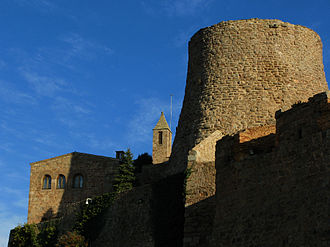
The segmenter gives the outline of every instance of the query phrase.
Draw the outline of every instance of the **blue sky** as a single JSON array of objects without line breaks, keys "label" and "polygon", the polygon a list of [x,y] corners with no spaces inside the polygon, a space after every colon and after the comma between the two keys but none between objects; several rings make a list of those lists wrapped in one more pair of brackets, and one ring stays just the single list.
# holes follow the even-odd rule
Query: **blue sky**
[{"label": "blue sky", "polygon": [[324,61],[326,76],[330,76],[330,0],[298,1],[268,0],[150,0],[138,1],[128,0],[116,1],[100,0],[96,1],[78,0],[0,0],[0,170],[3,177],[0,181],[0,247],[6,246],[9,229],[20,223],[26,222],[29,184],[29,163],[75,151],[110,156],[114,156],[116,150],[131,149],[135,156],[144,152],[151,152],[152,130],[163,110],[169,121],[170,94],[173,94],[173,119],[172,126],[176,126],[184,94],[187,65],[187,43],[192,35],[201,28],[226,20],[254,18],[280,19],[295,24],[303,25],[313,29],[321,36],[324,47]]}]

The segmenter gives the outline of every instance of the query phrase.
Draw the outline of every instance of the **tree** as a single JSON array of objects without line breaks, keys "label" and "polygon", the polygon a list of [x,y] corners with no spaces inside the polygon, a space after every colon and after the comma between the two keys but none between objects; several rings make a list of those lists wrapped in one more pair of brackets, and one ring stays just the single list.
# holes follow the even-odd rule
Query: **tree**
[{"label": "tree", "polygon": [[152,163],[152,156],[147,153],[142,153],[144,154],[140,154],[136,160],[134,160],[133,164],[135,168],[135,173],[140,173],[142,170],[143,165],[153,164]]},{"label": "tree", "polygon": [[133,184],[135,180],[134,170],[133,161],[133,156],[129,148],[124,154],[120,162],[118,175],[115,177],[114,182],[113,188],[116,193],[121,193],[129,190],[133,188]]}]

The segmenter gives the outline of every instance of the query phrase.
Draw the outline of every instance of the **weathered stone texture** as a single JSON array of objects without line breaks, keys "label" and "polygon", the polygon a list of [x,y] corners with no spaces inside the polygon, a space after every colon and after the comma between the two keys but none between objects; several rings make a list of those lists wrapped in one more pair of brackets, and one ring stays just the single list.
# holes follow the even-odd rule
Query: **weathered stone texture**
[{"label": "weathered stone texture", "polygon": [[[28,223],[38,223],[44,220],[48,220],[55,217],[60,217],[67,214],[66,212],[68,208],[71,208],[69,204],[85,200],[87,198],[96,196],[112,190],[112,184],[115,176],[118,170],[119,161],[113,158],[88,154],[74,152],[68,154],[45,160],[33,163],[31,163],[30,184],[28,216]],[[73,179],[76,174],[81,174],[84,180],[83,184],[83,188],[73,188]],[[45,175],[51,175],[51,189],[43,189],[43,180]],[[64,189],[57,188],[57,180],[60,174],[65,176],[66,182]]]},{"label": "weathered stone texture", "polygon": [[152,187],[149,185],[145,185],[120,196],[111,207],[109,207],[104,217],[106,221],[104,226],[100,234],[95,242],[93,242],[93,246],[106,246],[119,247],[126,246],[147,247],[151,247],[155,246],[152,213]]},{"label": "weathered stone texture", "polygon": [[173,146],[171,161],[174,169],[185,169],[187,155],[190,150],[215,131],[219,130],[223,135],[232,134],[247,128],[264,125],[273,125],[275,121],[275,112],[280,109],[289,109],[291,105],[299,101],[304,101],[315,94],[328,89],[323,68],[322,57],[322,44],[318,35],[313,31],[305,27],[291,24],[276,20],[248,19],[250,20],[227,21],[199,30],[191,39],[189,43],[189,61],[185,96]]},{"label": "weathered stone texture", "polygon": [[153,151],[152,156],[153,160],[153,164],[160,164],[168,161],[171,154],[172,140],[172,133],[168,125],[164,115],[162,111],[160,119],[153,130]]},{"label": "weathered stone texture", "polygon": [[190,247],[194,246],[203,247],[208,247],[212,231],[215,212],[215,197],[213,196],[206,199],[201,200],[196,203],[186,207],[185,210],[185,222],[184,233],[183,246]]},{"label": "weathered stone texture", "polygon": [[[244,132],[241,138],[254,139],[263,135],[276,132],[274,127],[263,127],[256,129],[255,127],[275,124],[275,112],[280,109],[289,109],[291,105],[300,101],[306,101],[310,96],[327,89],[322,61],[322,44],[318,35],[310,29],[276,20],[270,20],[250,19],[246,20],[222,22],[216,25],[202,29],[193,36],[189,43],[189,59],[187,80],[185,96],[173,146],[170,162],[172,172],[179,171],[190,168],[193,163],[195,172],[187,182],[187,188],[191,193],[186,195],[186,206],[190,205],[213,195],[215,188],[215,180],[211,180],[215,173],[215,167],[211,165],[214,160],[215,142],[224,135],[236,133],[244,129],[252,129]],[[186,237],[185,246],[199,246],[196,237],[190,244]],[[194,222],[194,214],[188,213],[185,217],[187,222]],[[244,150],[239,158],[243,158],[253,150]],[[266,149],[267,143],[272,142],[271,138],[262,139]],[[261,147],[255,148],[254,152],[260,152]],[[205,161],[212,162],[205,167]],[[185,223],[185,229],[189,227],[189,223]],[[199,227],[202,231],[208,227]],[[241,146],[242,151],[248,147]],[[253,142],[255,147],[259,144]]]},{"label": "weathered stone texture", "polygon": [[184,210],[183,200],[182,196],[183,192],[183,175],[179,174],[158,181],[151,184],[141,186],[133,189],[133,190],[121,195],[108,210],[104,217],[106,222],[98,238],[93,244],[93,246],[144,247],[182,247],[183,232]]},{"label": "weathered stone texture", "polygon": [[329,194],[330,184],[330,131],[329,127],[330,115],[329,92],[313,96],[308,103],[298,104],[286,112],[276,112],[276,135],[272,134],[252,140],[244,140],[244,134],[239,133],[233,136],[226,136],[217,143],[216,158],[216,215],[213,228],[212,246],[330,246],[329,206],[330,200]]}]

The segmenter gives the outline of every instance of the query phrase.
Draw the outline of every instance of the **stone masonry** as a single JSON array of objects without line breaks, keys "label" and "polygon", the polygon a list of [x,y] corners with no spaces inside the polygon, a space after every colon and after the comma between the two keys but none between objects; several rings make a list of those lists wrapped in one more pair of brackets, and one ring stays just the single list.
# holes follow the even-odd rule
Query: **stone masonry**
[{"label": "stone masonry", "polygon": [[[37,162],[31,163],[30,184],[28,216],[28,223],[36,223],[53,218],[60,217],[65,214],[65,210],[70,207],[69,204],[80,202],[85,200],[112,190],[112,184],[115,176],[118,170],[119,160],[112,158],[82,153],[75,152],[48,159]],[[82,188],[73,188],[73,182],[75,175],[81,175],[83,178]],[[46,175],[51,176],[51,189],[43,189],[44,179]],[[66,182],[64,188],[58,188],[58,180],[60,175],[64,175]]]},{"label": "stone masonry", "polygon": [[[291,24],[276,20],[248,19],[250,20],[227,21],[200,30],[191,39],[189,43],[189,58],[186,91],[170,159],[170,172],[175,173],[190,168],[192,172],[187,182],[185,229],[184,246],[204,246],[210,237],[208,225],[197,224],[199,229],[191,227],[192,222],[199,222],[200,216],[190,210],[198,210],[190,205],[200,203],[210,215],[204,215],[204,218],[213,218],[212,199],[215,192],[215,158],[214,154],[216,141],[227,135],[246,129],[275,124],[275,112],[280,109],[287,110],[295,103],[307,101],[310,96],[328,89],[323,69],[322,56],[322,44],[318,35],[313,31],[305,27]],[[270,131],[260,129],[253,131]]]},{"label": "stone masonry", "polygon": [[[185,96],[172,149],[171,144],[172,134],[163,113],[153,131],[153,165],[143,167],[138,177],[139,187],[125,195],[108,213],[106,225],[96,243],[105,243],[122,237],[122,232],[132,232],[131,238],[116,240],[117,245],[135,246],[135,239],[142,246],[212,247],[233,246],[329,246],[329,170],[330,156],[329,141],[330,137],[329,94],[322,63],[322,44],[319,36],[313,31],[305,27],[276,20],[250,19],[224,22],[199,30],[189,41],[189,60]],[[66,206],[109,191],[119,164],[117,159],[74,152],[31,164],[31,172],[28,223],[35,223],[65,214]],[[73,179],[78,173],[84,177],[84,188],[73,188]],[[65,189],[57,189],[59,175],[64,175],[67,183]],[[51,176],[51,189],[42,189],[45,175]],[[132,222],[136,217],[141,218],[140,223]],[[128,212],[132,204],[133,210]]]},{"label": "stone masonry", "polygon": [[289,109],[291,105],[300,101],[305,101],[316,93],[322,92],[328,89],[323,68],[322,55],[322,44],[319,36],[313,31],[305,27],[276,20],[248,19],[249,20],[227,21],[199,30],[191,39],[189,43],[189,58],[187,80],[183,105],[175,137],[171,158],[173,170],[185,168],[189,151],[214,132],[218,130],[224,135],[235,133],[244,129],[267,124],[271,125],[275,123],[274,113],[280,109]]},{"label": "stone masonry", "polygon": [[279,111],[276,115],[276,134],[263,135],[259,132],[260,137],[247,138],[254,131],[244,131],[232,136],[226,136],[217,143],[216,156],[216,214],[213,229],[212,247],[223,246],[300,246],[330,246],[329,203],[330,173],[330,90],[310,98],[309,102],[295,105],[290,110],[283,112]]},{"label": "stone masonry", "polygon": [[165,162],[168,161],[171,154],[172,138],[172,133],[168,125],[163,112],[161,112],[161,114],[160,118],[158,122],[153,130],[153,151],[152,156],[153,160],[153,164],[160,164]]}]

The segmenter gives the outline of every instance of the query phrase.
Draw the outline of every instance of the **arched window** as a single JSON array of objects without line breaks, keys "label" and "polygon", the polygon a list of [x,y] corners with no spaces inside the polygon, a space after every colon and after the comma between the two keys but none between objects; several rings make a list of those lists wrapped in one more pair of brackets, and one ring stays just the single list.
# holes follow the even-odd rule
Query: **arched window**
[{"label": "arched window", "polygon": [[57,188],[60,189],[64,189],[65,187],[66,182],[65,177],[65,176],[61,174],[61,176],[60,174],[57,180]]},{"label": "arched window", "polygon": [[73,188],[83,188],[83,176],[80,174],[78,174],[74,176],[73,184]]},{"label": "arched window", "polygon": [[51,176],[49,175],[45,175],[43,181],[43,187],[41,188],[46,189],[51,189]]}]

